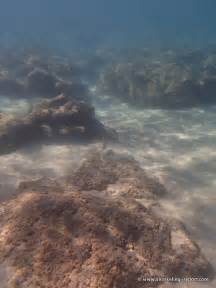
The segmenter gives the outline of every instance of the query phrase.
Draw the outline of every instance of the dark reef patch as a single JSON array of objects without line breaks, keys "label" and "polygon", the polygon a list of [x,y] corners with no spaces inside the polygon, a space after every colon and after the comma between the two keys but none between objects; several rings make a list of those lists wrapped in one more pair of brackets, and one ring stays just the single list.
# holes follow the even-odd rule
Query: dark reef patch
[{"label": "dark reef patch", "polygon": [[50,100],[45,100],[40,104],[36,105],[30,113],[23,117],[20,117],[9,119],[7,115],[1,114],[0,123],[0,153],[7,153],[32,143],[42,142],[69,141],[83,140],[88,141],[99,139],[103,139],[112,138],[115,133],[107,129],[95,118],[94,108],[83,102],[79,102],[71,100],[62,94]]},{"label": "dark reef patch", "polygon": [[[27,53],[21,54],[11,55],[12,59],[7,61],[7,59],[0,59],[0,95],[16,98],[25,98],[30,99],[35,97],[44,98],[51,98],[63,93],[67,96],[80,101],[85,101],[89,102],[89,93],[88,88],[81,79],[81,74],[79,66],[75,63],[71,63],[69,58],[66,60],[60,57],[55,57],[51,55],[46,57],[41,54],[33,54],[25,52]],[[6,55],[5,58],[10,58],[10,55]]]},{"label": "dark reef patch", "polygon": [[113,64],[105,70],[99,82],[99,85],[102,91],[129,103],[139,107],[150,108],[161,108],[176,109],[189,108],[202,105],[210,105],[216,103],[216,69],[215,54],[205,51],[184,52],[167,51],[156,55],[151,55],[147,57],[145,53],[136,55],[132,59],[126,57],[120,61]]}]

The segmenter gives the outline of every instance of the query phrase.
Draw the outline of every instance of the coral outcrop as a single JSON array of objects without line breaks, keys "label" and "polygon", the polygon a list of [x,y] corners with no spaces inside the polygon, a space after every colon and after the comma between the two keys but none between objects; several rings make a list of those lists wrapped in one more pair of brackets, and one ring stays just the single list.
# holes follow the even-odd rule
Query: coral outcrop
[{"label": "coral outcrop", "polygon": [[[65,60],[60,58],[50,56],[48,57],[42,57],[42,55],[26,54],[22,55],[16,54],[18,55],[11,55],[11,60],[0,59],[0,95],[11,97],[32,98],[32,97],[49,98],[54,97],[62,93],[74,99],[81,101],[89,101],[89,94],[88,89],[81,79],[81,74],[79,71],[79,67],[72,63],[70,65],[70,59]],[[10,58],[7,54],[5,58]]]},{"label": "coral outcrop", "polygon": [[109,132],[105,128],[95,117],[94,108],[83,102],[79,102],[73,101],[62,94],[50,100],[46,100],[35,106],[31,112],[25,116],[12,119],[6,121],[7,116],[1,115],[0,124],[0,149],[1,153],[10,151],[26,145],[30,143],[49,141],[74,140],[85,140],[104,139],[113,133]]}]

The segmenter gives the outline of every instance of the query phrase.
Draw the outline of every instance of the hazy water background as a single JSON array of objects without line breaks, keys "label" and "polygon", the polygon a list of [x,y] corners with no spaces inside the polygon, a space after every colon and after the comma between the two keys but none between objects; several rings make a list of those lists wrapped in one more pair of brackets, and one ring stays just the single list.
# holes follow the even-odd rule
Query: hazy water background
[{"label": "hazy water background", "polygon": [[73,0],[36,0],[22,0],[18,1],[10,0],[0,0],[0,32],[2,45],[38,45],[61,49],[68,52],[71,48],[120,47],[140,47],[140,45],[165,47],[176,46],[202,46],[215,43],[216,41],[215,29],[216,25],[216,20],[215,16],[216,4],[214,0],[121,0],[91,0],[93,1],[81,0],[77,1]]},{"label": "hazy water background", "polygon": [[[203,47],[216,44],[216,19],[215,15],[216,7],[215,0],[103,0],[63,0],[59,1],[55,0],[0,0],[0,45],[7,48],[40,47],[58,51],[62,53],[71,53],[75,50],[92,50],[100,48],[136,48],[149,47],[153,49],[164,48]],[[103,106],[95,101],[97,115],[105,124],[116,129],[122,140],[122,145],[112,148],[131,154],[151,173],[159,177],[166,185],[170,192],[169,197],[163,200],[162,204],[167,213],[183,220],[192,234],[194,240],[198,241],[208,259],[216,266],[216,254],[215,250],[216,236],[215,221],[216,217],[215,204],[216,180],[215,176],[216,166],[216,122],[215,117],[216,107],[184,110],[180,111],[156,110],[137,110],[125,104],[115,102],[111,105]],[[91,146],[76,146],[72,145],[58,146],[42,146],[38,150],[30,151],[20,151],[7,155],[1,156],[0,179],[0,187],[1,199],[3,194],[12,194],[17,183],[24,179],[46,175],[51,177],[62,176],[70,169],[75,166]],[[19,113],[28,109],[28,103],[24,100],[10,102],[8,98],[2,98],[0,105],[2,111],[15,112]]]}]

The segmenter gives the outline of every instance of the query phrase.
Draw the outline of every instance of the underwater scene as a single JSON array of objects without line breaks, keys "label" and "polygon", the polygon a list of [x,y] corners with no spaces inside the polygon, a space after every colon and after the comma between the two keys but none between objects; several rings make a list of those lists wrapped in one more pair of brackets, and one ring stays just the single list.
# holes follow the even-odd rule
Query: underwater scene
[{"label": "underwater scene", "polygon": [[216,288],[216,62],[216,2],[212,0],[94,0],[90,1],[84,0],[42,0],[0,0],[0,288],[167,288],[171,287]]}]

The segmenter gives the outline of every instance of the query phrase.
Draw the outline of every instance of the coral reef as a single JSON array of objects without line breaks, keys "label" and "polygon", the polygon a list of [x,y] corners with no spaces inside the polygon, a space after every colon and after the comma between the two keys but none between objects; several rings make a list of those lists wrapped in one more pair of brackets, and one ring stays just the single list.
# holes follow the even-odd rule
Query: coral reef
[{"label": "coral reef", "polygon": [[133,50],[129,51],[97,51],[93,53],[85,55],[78,55],[75,59],[68,57],[59,57],[51,55],[43,55],[43,53],[27,53],[8,56],[1,60],[0,71],[0,94],[9,96],[24,97],[38,97],[45,98],[54,97],[62,93],[74,99],[84,101],[90,101],[90,94],[86,83],[98,83],[100,90],[131,104],[143,107],[168,108],[187,108],[202,105],[215,103],[216,79],[216,55],[215,51],[206,50],[206,51],[197,50],[187,51],[161,51],[156,53],[146,50]]},{"label": "coral reef", "polygon": [[[94,155],[89,157],[80,168],[74,179],[76,185],[65,183],[63,189],[49,181],[42,181],[41,185],[37,182],[20,185],[20,194],[16,199],[0,204],[1,217],[0,222],[0,267],[6,272],[1,275],[1,282],[4,288],[14,287],[31,288],[41,287],[52,288],[63,287],[102,288],[123,288],[159,287],[161,283],[157,282],[153,283],[143,282],[144,277],[213,277],[213,272],[211,266],[201,253],[199,248],[189,237],[181,224],[175,221],[162,219],[157,216],[150,206],[145,205],[145,196],[152,192],[148,188],[148,177],[140,178],[143,172],[132,159],[127,159],[110,151],[101,153],[97,150],[98,158]],[[135,180],[129,184],[137,190],[135,178],[139,185],[144,184],[140,188],[143,192],[143,205],[136,200],[136,194],[130,193],[126,187],[125,193],[112,193],[110,189],[102,190],[113,184],[113,178],[120,179],[122,174],[122,178],[132,176]],[[86,174],[91,175],[91,183],[97,183],[87,187],[87,191],[82,191],[82,183],[86,183]],[[113,177],[104,179],[104,175],[102,171],[105,167],[99,158],[106,162],[107,170],[112,172]],[[99,165],[99,173],[91,173],[91,169],[95,164],[95,160]],[[157,182],[153,190],[157,190]],[[76,182],[79,174],[80,181]]]},{"label": "coral reef", "polygon": [[216,91],[216,74],[214,53],[194,52],[185,53],[160,53],[155,59],[154,55],[147,59],[141,55],[138,57],[134,56],[134,60],[125,59],[112,65],[104,72],[100,80],[100,86],[102,91],[119,98],[126,102],[133,104],[137,106],[159,108],[187,108],[202,105],[216,103],[215,93]]},{"label": "coral reef", "polygon": [[112,132],[105,129],[105,128],[95,117],[94,108],[82,102],[76,102],[71,100],[62,94],[50,100],[45,100],[40,104],[36,105],[30,113],[23,117],[19,117],[6,121],[8,116],[1,114],[0,125],[0,149],[1,153],[5,152],[9,152],[30,143],[45,141],[77,140],[84,140],[103,139],[111,136]]},{"label": "coral reef", "polygon": [[[62,93],[74,99],[82,101],[89,101],[89,94],[88,89],[81,79],[81,74],[79,71],[79,67],[76,67],[76,64],[70,64],[70,59],[65,60],[60,58],[50,56],[46,58],[41,55],[27,54],[21,55],[12,55],[11,61],[2,60],[0,64],[0,95],[5,95],[9,97],[30,98],[34,97],[47,98],[54,97]],[[7,54],[6,58],[10,58]]]}]

